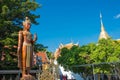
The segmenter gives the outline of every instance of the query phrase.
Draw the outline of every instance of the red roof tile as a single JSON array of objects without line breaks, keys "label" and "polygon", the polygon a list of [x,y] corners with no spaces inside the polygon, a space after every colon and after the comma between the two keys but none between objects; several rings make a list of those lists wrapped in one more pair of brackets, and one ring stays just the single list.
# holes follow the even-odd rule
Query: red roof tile
[{"label": "red roof tile", "polygon": [[49,62],[49,60],[47,56],[46,52],[39,52],[35,54],[37,55],[35,56],[40,56],[42,59],[42,63],[43,63]]}]

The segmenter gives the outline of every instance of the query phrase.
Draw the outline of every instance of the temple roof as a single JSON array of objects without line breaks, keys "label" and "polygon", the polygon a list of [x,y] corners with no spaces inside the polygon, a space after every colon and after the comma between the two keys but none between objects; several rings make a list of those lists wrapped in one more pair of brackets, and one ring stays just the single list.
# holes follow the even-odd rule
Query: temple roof
[{"label": "temple roof", "polygon": [[63,45],[62,42],[56,50],[54,54],[55,59],[57,59],[60,55],[62,47],[63,48],[71,49],[74,45],[79,46],[79,44],[77,43],[75,44],[71,42],[72,43],[70,43]]},{"label": "temple roof", "polygon": [[66,45],[60,44],[59,48],[62,49],[60,48],[65,48],[69,49],[73,47],[72,46],[76,45],[76,46],[80,45],[77,43],[75,44],[71,42],[72,43],[64,44]]},{"label": "temple roof", "polygon": [[49,62],[49,60],[47,56],[46,52],[42,52],[44,51],[36,53],[36,55],[42,58],[42,63],[43,63]]}]

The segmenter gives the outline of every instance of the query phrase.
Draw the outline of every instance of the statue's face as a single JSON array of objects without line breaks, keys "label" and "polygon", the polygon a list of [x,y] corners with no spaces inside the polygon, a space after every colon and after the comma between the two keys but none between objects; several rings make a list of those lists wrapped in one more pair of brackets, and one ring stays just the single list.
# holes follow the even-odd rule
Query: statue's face
[{"label": "statue's face", "polygon": [[26,23],[25,28],[25,29],[29,30],[31,26],[31,24],[30,23]]}]

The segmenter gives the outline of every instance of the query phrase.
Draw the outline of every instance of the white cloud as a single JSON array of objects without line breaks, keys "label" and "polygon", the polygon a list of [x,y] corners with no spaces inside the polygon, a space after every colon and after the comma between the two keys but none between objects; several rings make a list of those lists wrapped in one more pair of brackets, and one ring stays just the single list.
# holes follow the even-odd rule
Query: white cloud
[{"label": "white cloud", "polygon": [[113,18],[118,19],[120,18],[120,14],[118,14]]}]

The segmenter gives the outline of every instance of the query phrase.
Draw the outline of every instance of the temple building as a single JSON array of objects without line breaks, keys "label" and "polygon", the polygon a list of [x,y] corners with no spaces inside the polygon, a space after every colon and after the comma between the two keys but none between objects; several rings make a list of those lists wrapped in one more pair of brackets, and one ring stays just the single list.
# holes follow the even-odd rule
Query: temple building
[{"label": "temple building", "polygon": [[[54,53],[54,57],[55,59],[54,64],[58,65],[57,64],[57,59],[60,55],[62,47],[63,48],[71,49],[73,47],[71,46],[77,45],[75,46],[80,46],[77,44],[69,43],[64,45],[62,44],[61,43]],[[66,75],[69,77],[67,78],[71,80],[72,79],[79,80],[83,80],[80,76],[79,74],[76,74],[70,71],[65,71],[64,67],[63,67],[59,65],[59,67],[61,75]],[[100,34],[98,40],[105,39],[111,38],[110,37],[106,31],[104,27],[104,25],[102,19],[102,15],[100,12],[100,25],[101,29]],[[116,40],[119,41],[120,41],[120,39]]]},{"label": "temple building", "polygon": [[[56,50],[54,54],[55,59],[57,59],[60,55],[62,47],[63,48],[71,49],[73,45],[74,47],[74,45],[79,46],[79,44],[77,43],[75,44],[71,42],[72,43],[70,43],[63,45],[62,42]],[[99,40],[102,39],[106,39],[110,38],[110,37],[106,31],[104,27],[104,25],[102,19],[102,14],[100,12],[100,26],[101,24],[100,28],[101,26],[101,31],[99,36]]]},{"label": "temple building", "polygon": [[49,65],[50,60],[49,59],[46,53],[46,51],[41,51],[35,54],[34,62],[36,65],[37,61],[36,63],[37,58],[36,60],[37,57],[41,59],[41,64],[43,67],[43,69],[47,69]]},{"label": "temple building", "polygon": [[[73,80],[77,79],[81,80],[83,78],[79,77],[81,76],[70,71],[65,71],[64,66],[63,68],[60,64],[59,66],[59,70],[60,76],[64,76],[63,77],[67,76],[67,80]],[[60,55],[62,47],[63,48],[71,49],[73,46],[79,46],[79,44],[77,43],[75,44],[71,42],[71,43],[66,44],[62,45],[64,44],[60,44],[58,48],[56,50],[54,54],[54,58],[55,58],[54,63],[55,65],[59,64],[57,63],[57,59]]]},{"label": "temple building", "polygon": [[57,59],[60,55],[62,47],[63,48],[71,49],[74,45],[79,46],[79,44],[78,43],[74,44],[72,42],[64,45],[63,46],[62,42],[56,50],[54,54],[55,59]]}]

